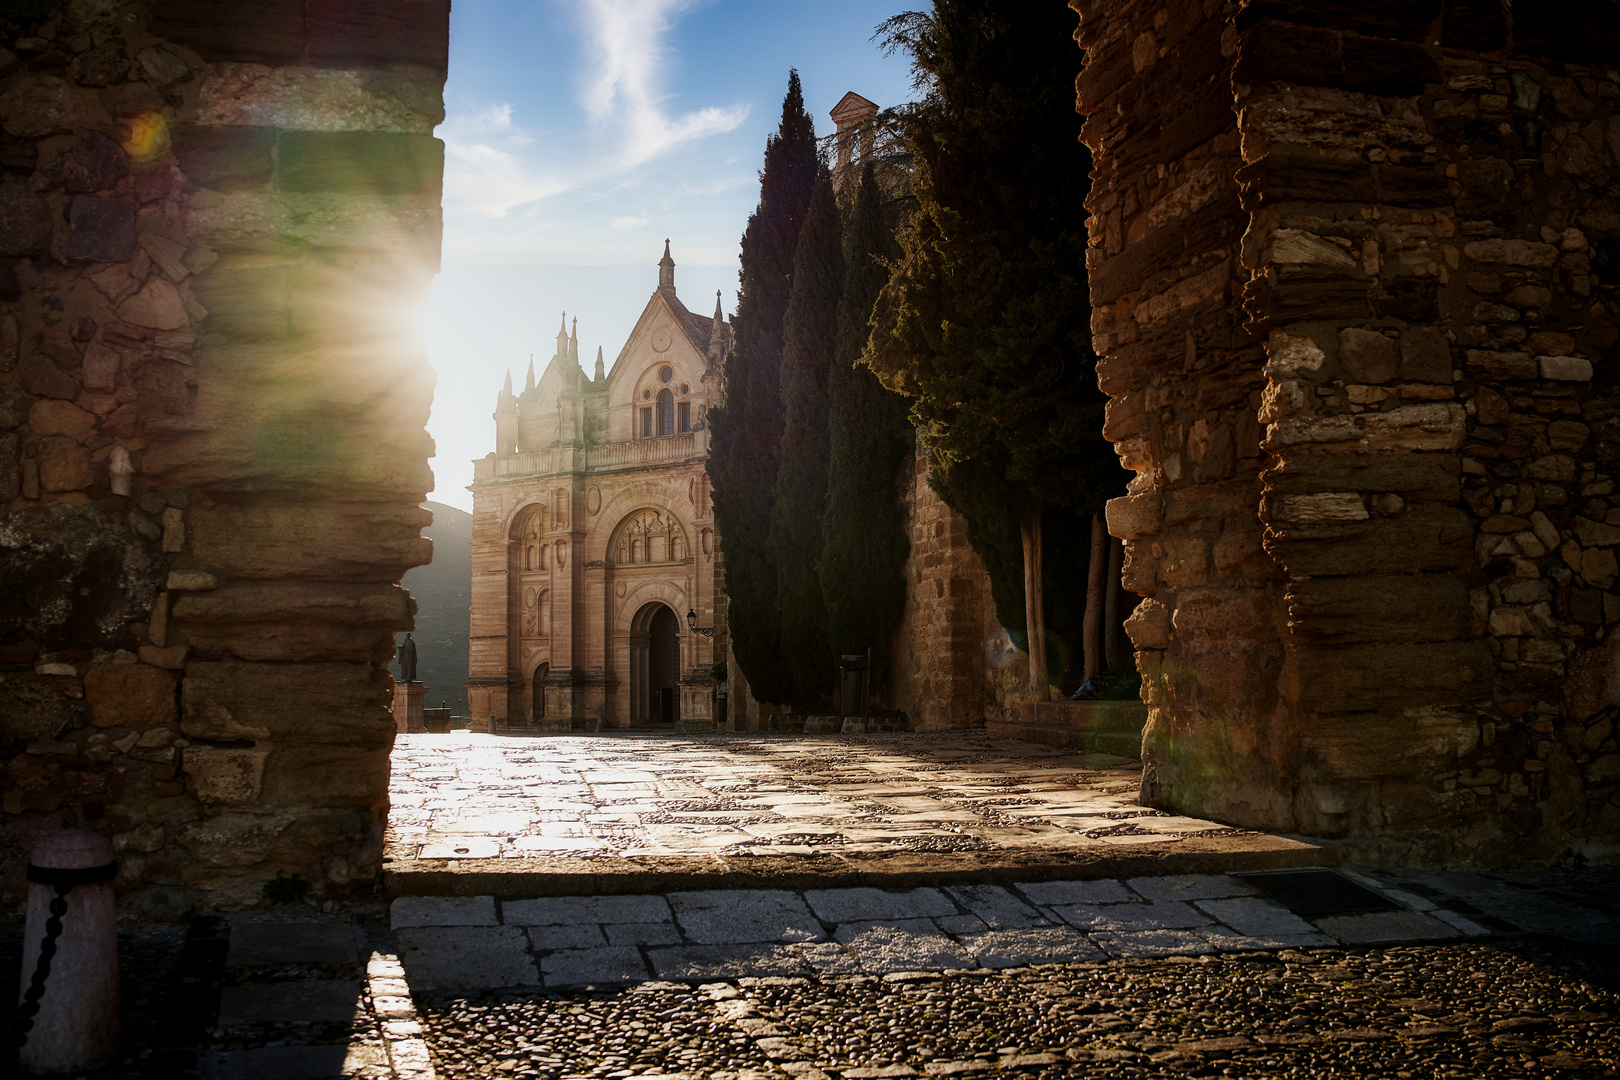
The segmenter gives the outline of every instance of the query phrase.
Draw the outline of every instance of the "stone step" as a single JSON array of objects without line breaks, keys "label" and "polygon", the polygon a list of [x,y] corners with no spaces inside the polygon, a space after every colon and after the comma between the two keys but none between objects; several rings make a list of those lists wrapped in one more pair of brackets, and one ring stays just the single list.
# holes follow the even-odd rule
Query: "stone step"
[{"label": "stone step", "polygon": [[990,720],[985,727],[990,734],[1058,747],[1110,754],[1133,759],[1140,758],[1141,733],[1147,718],[1147,706],[1139,702],[1098,701],[1094,702],[1027,702],[1020,705],[1018,719]]}]

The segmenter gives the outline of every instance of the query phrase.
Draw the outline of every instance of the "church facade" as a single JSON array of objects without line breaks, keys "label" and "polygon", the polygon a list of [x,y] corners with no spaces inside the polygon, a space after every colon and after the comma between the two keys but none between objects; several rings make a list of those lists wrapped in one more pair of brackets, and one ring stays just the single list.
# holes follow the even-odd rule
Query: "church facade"
[{"label": "church facade", "polygon": [[[591,375],[580,364],[577,331],[559,330],[556,351],[537,378],[532,361],[522,391],[514,393],[510,374],[496,401],[494,451],[475,463],[469,705],[473,722],[564,730],[601,719],[609,728],[711,718],[716,641],[725,641],[722,578],[707,475],[709,406],[719,400],[722,361],[731,338],[717,299],[713,317],[693,314],[678,299],[667,241],[657,286],[616,360],[606,371],[600,348]],[[714,629],[711,637],[690,629],[688,613],[697,627]]]}]

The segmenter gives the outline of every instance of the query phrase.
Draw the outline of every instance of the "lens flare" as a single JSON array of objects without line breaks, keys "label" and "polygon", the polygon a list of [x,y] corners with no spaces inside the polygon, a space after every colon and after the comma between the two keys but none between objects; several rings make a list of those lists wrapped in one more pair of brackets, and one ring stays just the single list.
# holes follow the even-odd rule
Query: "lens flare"
[{"label": "lens flare", "polygon": [[121,144],[124,151],[130,159],[139,162],[151,161],[166,152],[170,142],[167,122],[161,113],[149,110],[127,120]]}]

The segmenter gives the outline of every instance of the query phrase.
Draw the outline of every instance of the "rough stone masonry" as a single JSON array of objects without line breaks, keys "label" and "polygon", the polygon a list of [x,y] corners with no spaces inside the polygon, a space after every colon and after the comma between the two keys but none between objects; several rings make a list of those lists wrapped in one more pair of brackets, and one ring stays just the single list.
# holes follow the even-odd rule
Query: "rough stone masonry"
[{"label": "rough stone masonry", "polygon": [[1620,701],[1620,565],[1620,417],[1620,73],[1620,5],[1444,0],[1247,0],[1074,0],[1085,63],[1076,88],[1096,166],[1089,259],[1094,338],[1109,404],[1106,434],[1137,478],[1109,512],[1110,530],[1127,541],[1126,586],[1145,598],[1127,625],[1146,676],[1145,800],[1203,817],[1325,836],[1382,838],[1390,855],[1493,863],[1612,857],[1620,837],[1620,763],[1614,723]]},{"label": "rough stone masonry", "polygon": [[438,265],[443,146],[431,133],[443,116],[448,0],[262,1],[247,6],[202,0],[43,0],[8,6],[0,21],[0,704],[5,892],[17,890],[29,835],[68,814],[110,834],[120,855],[120,893],[138,895],[152,912],[252,900],[278,874],[308,880],[316,895],[335,895],[379,875],[391,735],[387,664],[395,631],[411,627],[412,603],[397,583],[407,568],[427,562],[428,416],[433,374],[405,327]]}]

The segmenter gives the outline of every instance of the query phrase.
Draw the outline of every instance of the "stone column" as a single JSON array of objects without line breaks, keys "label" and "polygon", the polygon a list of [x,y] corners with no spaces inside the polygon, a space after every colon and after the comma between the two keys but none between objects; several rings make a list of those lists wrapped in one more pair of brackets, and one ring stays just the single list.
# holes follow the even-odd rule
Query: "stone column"
[{"label": "stone column", "polygon": [[396,682],[393,693],[392,708],[397,734],[426,732],[424,712],[427,689],[426,685],[420,682]]}]

